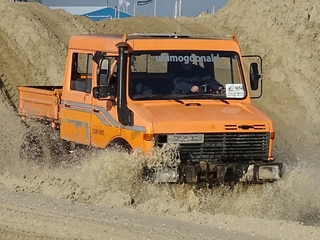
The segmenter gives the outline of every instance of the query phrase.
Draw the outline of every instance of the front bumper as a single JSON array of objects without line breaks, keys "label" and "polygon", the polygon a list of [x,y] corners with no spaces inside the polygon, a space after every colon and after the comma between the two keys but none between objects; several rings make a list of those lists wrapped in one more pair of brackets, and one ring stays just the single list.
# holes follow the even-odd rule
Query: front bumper
[{"label": "front bumper", "polygon": [[144,176],[146,180],[156,183],[191,183],[206,182],[219,185],[227,183],[230,184],[235,184],[239,182],[259,183],[275,181],[281,179],[283,172],[283,163],[267,162],[263,162],[237,163],[215,163],[201,162],[187,165],[180,164],[178,167],[174,168],[167,167],[147,168],[144,169]]}]

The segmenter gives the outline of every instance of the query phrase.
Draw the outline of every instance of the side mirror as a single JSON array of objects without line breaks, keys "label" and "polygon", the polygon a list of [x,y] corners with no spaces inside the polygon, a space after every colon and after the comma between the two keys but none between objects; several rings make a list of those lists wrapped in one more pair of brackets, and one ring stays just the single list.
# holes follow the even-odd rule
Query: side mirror
[{"label": "side mirror", "polygon": [[93,98],[98,99],[102,99],[106,98],[110,96],[115,96],[116,94],[116,88],[114,84],[109,84],[111,85],[103,86],[98,86],[93,88]]},{"label": "side mirror", "polygon": [[257,90],[259,86],[259,80],[261,77],[260,73],[259,75],[258,64],[256,63],[251,63],[250,66],[250,81],[251,89],[253,90]]}]

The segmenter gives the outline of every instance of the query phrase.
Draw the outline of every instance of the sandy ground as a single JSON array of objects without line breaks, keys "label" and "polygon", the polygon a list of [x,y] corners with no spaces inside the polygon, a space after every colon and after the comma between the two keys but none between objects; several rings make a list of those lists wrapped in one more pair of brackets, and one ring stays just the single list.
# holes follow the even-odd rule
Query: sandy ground
[{"label": "sandy ground", "polygon": [[[274,0],[267,1],[229,0],[228,4],[215,15],[205,15],[195,18],[180,18],[176,20],[168,18],[135,17],[130,19],[94,22],[82,17],[71,15],[63,11],[53,11],[38,3],[12,3],[6,0],[0,0],[0,113],[0,239],[239,239],[320,239],[320,221],[319,131],[320,126],[319,99],[320,83],[318,79],[320,62],[319,47],[320,6],[317,0],[304,1],[300,0],[282,2]],[[253,102],[273,119],[277,133],[274,157],[286,164],[286,173],[282,181],[272,184],[253,186],[237,186],[233,189],[223,188],[200,190],[186,185],[152,185],[139,181],[138,174],[141,160],[139,154],[128,155],[120,152],[104,151],[85,152],[82,159],[71,165],[55,168],[34,165],[19,161],[19,153],[25,128],[15,112],[17,100],[16,85],[62,85],[64,64],[68,40],[73,33],[120,33],[124,32],[199,33],[236,33],[244,54],[260,54],[263,58],[264,91],[263,97]]]}]

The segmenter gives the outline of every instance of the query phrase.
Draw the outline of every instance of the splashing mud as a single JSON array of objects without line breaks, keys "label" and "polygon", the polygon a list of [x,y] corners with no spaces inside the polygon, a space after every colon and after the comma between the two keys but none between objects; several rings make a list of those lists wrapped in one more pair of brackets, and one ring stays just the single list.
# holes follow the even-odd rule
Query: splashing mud
[{"label": "splashing mud", "polygon": [[222,187],[210,190],[201,190],[197,193],[202,203],[199,209],[202,212],[209,212],[212,214],[222,213],[240,216],[250,216],[262,218],[295,221],[310,225],[318,225],[320,217],[320,204],[317,192],[319,188],[320,178],[315,172],[308,168],[299,166],[287,171],[285,176],[281,181],[259,185],[254,185],[248,186],[240,184],[231,189]]},{"label": "splashing mud", "polygon": [[319,188],[320,178],[314,169],[299,165],[286,170],[286,174],[281,181],[259,185],[237,185],[232,188],[226,186],[218,187],[212,189],[182,184],[153,184],[143,181],[141,177],[142,167],[146,164],[168,164],[176,152],[176,146],[169,146],[163,150],[155,149],[153,156],[145,156],[138,150],[130,154],[116,149],[108,150],[100,150],[96,149],[82,150],[75,154],[80,160],[54,167],[47,165],[38,166],[33,163],[21,163],[18,159],[12,160],[22,167],[18,169],[8,168],[6,172],[1,175],[1,182],[9,188],[19,191],[34,192],[71,200],[75,202],[92,204],[109,207],[132,206],[142,213],[160,215],[176,215],[196,211],[208,214],[224,214],[264,218],[275,220],[283,220],[296,221],[309,225],[318,225],[320,218],[320,202],[316,193]]}]

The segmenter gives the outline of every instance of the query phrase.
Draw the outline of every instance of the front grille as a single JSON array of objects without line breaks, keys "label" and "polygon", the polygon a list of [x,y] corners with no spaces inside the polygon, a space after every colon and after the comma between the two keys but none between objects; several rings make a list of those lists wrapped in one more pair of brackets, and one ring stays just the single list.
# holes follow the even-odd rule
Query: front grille
[{"label": "front grille", "polygon": [[[268,156],[269,144],[269,133],[216,133],[212,134],[204,134],[204,143],[184,143],[179,145],[180,158],[182,162],[197,162],[201,161],[220,162],[240,162],[254,160],[266,160]],[[167,135],[156,135],[156,145],[160,147],[167,142]]]}]

